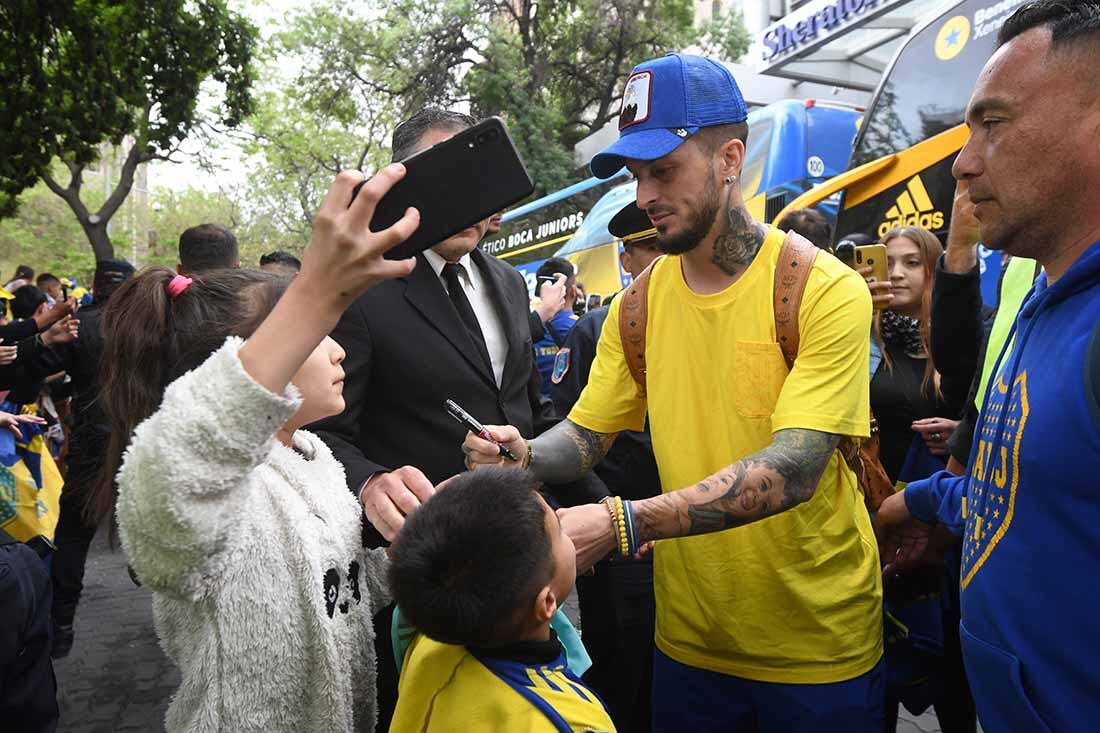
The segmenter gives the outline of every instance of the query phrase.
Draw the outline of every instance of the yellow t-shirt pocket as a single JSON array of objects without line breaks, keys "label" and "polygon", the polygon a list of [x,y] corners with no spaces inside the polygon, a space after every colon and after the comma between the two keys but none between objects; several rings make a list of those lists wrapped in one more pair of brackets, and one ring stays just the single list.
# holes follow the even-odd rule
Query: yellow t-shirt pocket
[{"label": "yellow t-shirt pocket", "polygon": [[734,356],[735,407],[740,416],[750,418],[770,418],[773,413],[788,371],[779,345],[774,342],[739,341],[735,341]]}]

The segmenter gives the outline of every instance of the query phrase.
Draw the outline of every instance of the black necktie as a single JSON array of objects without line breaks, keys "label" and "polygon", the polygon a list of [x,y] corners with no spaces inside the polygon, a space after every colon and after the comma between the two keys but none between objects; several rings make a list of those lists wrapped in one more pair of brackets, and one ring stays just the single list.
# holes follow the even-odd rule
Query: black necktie
[{"label": "black necktie", "polygon": [[443,266],[442,275],[446,284],[450,299],[472,340],[473,344],[492,373],[492,365],[482,330],[471,305],[465,293],[461,280],[461,274],[464,270],[462,265],[454,263],[448,263]]}]

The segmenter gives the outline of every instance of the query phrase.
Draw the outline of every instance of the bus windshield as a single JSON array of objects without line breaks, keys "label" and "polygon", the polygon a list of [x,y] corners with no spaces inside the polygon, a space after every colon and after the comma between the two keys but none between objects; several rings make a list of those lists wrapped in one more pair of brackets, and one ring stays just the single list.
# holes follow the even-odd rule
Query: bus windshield
[{"label": "bus windshield", "polygon": [[900,151],[962,123],[969,97],[979,72],[994,50],[997,32],[1003,22],[1024,0],[965,0],[916,32],[900,50],[872,103],[853,148],[851,168]]}]

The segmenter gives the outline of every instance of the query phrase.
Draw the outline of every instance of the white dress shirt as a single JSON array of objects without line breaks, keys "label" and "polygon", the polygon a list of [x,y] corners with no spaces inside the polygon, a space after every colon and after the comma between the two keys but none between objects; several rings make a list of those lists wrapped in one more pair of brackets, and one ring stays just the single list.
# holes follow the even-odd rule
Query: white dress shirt
[{"label": "white dress shirt", "polygon": [[[508,345],[503,326],[491,298],[491,292],[484,276],[473,263],[470,254],[466,254],[456,263],[462,267],[460,278],[464,290],[480,326],[489,355],[496,384],[500,386],[508,350]],[[446,292],[446,283],[441,274],[446,260],[431,249],[423,251],[426,260],[430,264]]]}]

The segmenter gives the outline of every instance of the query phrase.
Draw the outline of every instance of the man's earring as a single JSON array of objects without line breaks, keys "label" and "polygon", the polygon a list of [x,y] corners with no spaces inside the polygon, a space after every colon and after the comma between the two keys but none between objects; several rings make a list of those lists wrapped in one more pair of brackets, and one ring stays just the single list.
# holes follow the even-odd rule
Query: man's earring
[{"label": "man's earring", "polygon": [[732,175],[724,178],[724,180],[727,185],[732,185],[735,181],[736,183],[737,177]]}]

